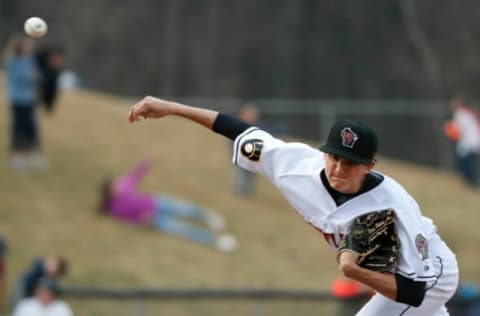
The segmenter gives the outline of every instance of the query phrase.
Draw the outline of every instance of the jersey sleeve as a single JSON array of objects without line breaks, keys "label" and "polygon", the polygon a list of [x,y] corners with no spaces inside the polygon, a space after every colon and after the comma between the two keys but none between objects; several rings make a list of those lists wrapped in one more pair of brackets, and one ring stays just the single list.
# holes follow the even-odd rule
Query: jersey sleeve
[{"label": "jersey sleeve", "polygon": [[293,142],[289,143],[274,137],[267,132],[256,127],[251,127],[238,136],[235,140],[233,146],[233,163],[240,167],[267,177],[275,183],[282,175],[303,173],[313,163],[316,168],[322,168],[324,164],[323,155],[316,149],[302,143]]},{"label": "jersey sleeve", "polygon": [[[398,269],[398,273],[410,279],[417,281],[421,281],[430,282],[436,280],[435,270],[433,263],[433,257],[429,243],[432,235],[432,231],[427,231],[425,227],[424,218],[420,215],[418,206],[412,198],[410,209],[418,210],[418,214],[411,216],[402,216],[401,210],[397,214],[398,236],[400,240],[400,260]],[[405,211],[405,215],[409,214]]]}]

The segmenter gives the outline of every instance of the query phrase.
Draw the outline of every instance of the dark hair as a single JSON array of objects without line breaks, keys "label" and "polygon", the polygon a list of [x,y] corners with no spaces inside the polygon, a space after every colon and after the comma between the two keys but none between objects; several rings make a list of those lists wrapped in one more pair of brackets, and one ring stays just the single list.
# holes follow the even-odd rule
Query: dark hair
[{"label": "dark hair", "polygon": [[111,177],[106,177],[101,183],[99,187],[99,201],[97,209],[98,213],[103,214],[107,214],[108,212],[108,205],[112,197],[112,187],[113,181]]}]

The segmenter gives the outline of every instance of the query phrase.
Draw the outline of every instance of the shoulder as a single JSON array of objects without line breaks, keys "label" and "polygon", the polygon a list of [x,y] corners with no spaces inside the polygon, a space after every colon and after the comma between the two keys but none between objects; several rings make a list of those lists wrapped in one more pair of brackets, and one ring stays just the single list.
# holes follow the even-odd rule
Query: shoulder
[{"label": "shoulder", "polygon": [[371,206],[375,206],[380,209],[385,209],[392,208],[397,210],[401,209],[406,210],[419,210],[419,207],[417,203],[410,193],[406,190],[404,186],[391,177],[387,175],[374,171],[379,175],[383,177],[383,181],[365,194],[370,198],[361,199]]},{"label": "shoulder", "polygon": [[396,216],[401,222],[410,223],[406,225],[410,227],[413,222],[430,231],[434,227],[433,223],[429,218],[426,222],[426,218],[422,213],[421,207],[412,195],[400,184],[391,177],[385,176],[384,182],[379,186],[379,190],[375,193],[375,198],[380,202],[378,203],[386,208],[391,208],[395,210]]},{"label": "shoulder", "polygon": [[406,197],[412,198],[403,185],[401,185],[398,181],[391,177],[387,175],[377,172],[377,174],[382,175],[384,179],[380,185],[379,186],[381,193],[390,199],[395,200],[399,199],[401,200],[405,198]]}]

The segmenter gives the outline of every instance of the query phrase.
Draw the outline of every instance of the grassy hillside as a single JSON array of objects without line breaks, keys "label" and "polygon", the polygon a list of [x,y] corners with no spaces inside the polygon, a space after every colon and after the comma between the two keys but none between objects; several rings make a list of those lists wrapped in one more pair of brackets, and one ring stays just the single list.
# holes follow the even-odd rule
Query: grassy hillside
[{"label": "grassy hillside", "polygon": [[[44,148],[51,165],[49,171],[24,174],[15,173],[7,168],[6,154],[0,155],[0,233],[7,237],[10,245],[8,261],[10,283],[13,276],[26,267],[34,256],[49,254],[65,255],[73,265],[66,281],[73,284],[120,286],[127,285],[154,287],[174,286],[179,287],[243,287],[247,286],[268,287],[327,288],[337,273],[333,254],[321,237],[298,217],[270,184],[261,179],[257,197],[245,200],[232,196],[230,192],[231,170],[228,141],[202,128],[178,118],[168,118],[161,121],[148,121],[135,125],[128,124],[126,118],[128,107],[133,101],[91,92],[68,92],[62,96],[57,113],[51,116],[42,114],[41,120]],[[94,214],[97,185],[103,176],[119,174],[127,170],[144,157],[149,157],[155,162],[155,167],[142,185],[145,190],[163,192],[190,199],[223,213],[227,219],[231,230],[239,238],[240,246],[239,251],[230,256],[157,232],[129,226]],[[440,231],[458,254],[463,278],[480,282],[478,245],[480,241],[478,230],[480,193],[466,190],[454,174],[392,161],[382,161],[378,168],[399,179],[421,204],[425,214],[434,218]],[[7,152],[8,109],[5,100],[0,108],[0,128],[3,132],[0,142],[3,153]]]}]

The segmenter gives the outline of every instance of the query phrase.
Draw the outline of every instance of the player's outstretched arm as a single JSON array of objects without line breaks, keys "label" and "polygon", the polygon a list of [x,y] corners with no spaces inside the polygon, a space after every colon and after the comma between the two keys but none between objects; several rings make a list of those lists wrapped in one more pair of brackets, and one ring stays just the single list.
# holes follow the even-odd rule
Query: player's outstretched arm
[{"label": "player's outstretched arm", "polygon": [[171,101],[161,99],[149,96],[147,96],[134,105],[133,105],[128,114],[128,118],[131,123],[137,122],[142,118],[146,119],[149,118],[160,118],[171,115],[180,116],[191,120],[207,128],[211,129],[219,112],[212,110],[194,107]]},{"label": "player's outstretched arm", "polygon": [[252,125],[238,118],[212,110],[194,107],[149,96],[147,96],[137,103],[133,105],[128,114],[128,118],[131,123],[140,121],[140,118],[161,118],[165,116],[172,115],[180,116],[191,120],[224,136],[233,140],[244,131],[252,126]]}]

